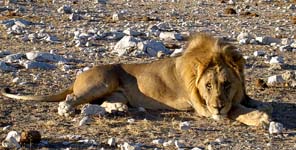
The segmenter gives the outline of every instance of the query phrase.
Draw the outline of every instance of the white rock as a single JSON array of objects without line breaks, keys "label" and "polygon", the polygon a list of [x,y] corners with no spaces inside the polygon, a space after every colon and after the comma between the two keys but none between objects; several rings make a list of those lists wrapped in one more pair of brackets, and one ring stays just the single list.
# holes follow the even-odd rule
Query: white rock
[{"label": "white rock", "polygon": [[71,14],[72,12],[72,7],[68,5],[65,5],[61,7],[57,10],[59,12],[57,13],[62,13]]},{"label": "white rock", "polygon": [[102,35],[100,36],[102,37],[106,40],[118,40],[122,39],[125,35],[123,32],[113,31],[115,32],[109,32],[105,33]]},{"label": "white rock", "polygon": [[284,45],[290,45],[295,41],[293,39],[289,38],[285,38],[281,39],[281,44]]},{"label": "white rock", "polygon": [[94,145],[98,145],[98,144],[95,140],[91,139],[86,139],[82,140],[79,140],[76,142],[81,143]]},{"label": "white rock", "polygon": [[181,148],[185,147],[185,143],[184,145],[183,141],[177,140],[175,140],[174,143],[176,147],[177,148]]},{"label": "white rock", "polygon": [[196,147],[195,147],[190,150],[203,150],[203,149]]},{"label": "white rock", "polygon": [[138,48],[140,51],[144,51],[147,54],[152,57],[156,57],[158,52],[160,51],[164,53],[165,54],[170,54],[170,50],[165,47],[163,43],[158,41],[152,40],[146,40],[148,41],[141,42],[138,44]]},{"label": "white rock", "polygon": [[241,32],[237,37],[237,41],[241,41],[242,40],[246,41],[246,43],[249,43],[250,40],[255,38],[250,34],[246,32]]},{"label": "white rock", "polygon": [[126,55],[137,49],[137,44],[139,41],[140,40],[136,38],[131,36],[125,36],[119,41],[118,41],[114,47],[113,53],[114,52],[115,52],[120,56]]},{"label": "white rock", "polygon": [[54,69],[57,67],[54,65],[43,62],[29,61],[25,61],[21,64],[27,69],[38,69],[49,70]]},{"label": "white rock", "polygon": [[109,138],[107,142],[109,146],[115,146],[116,142],[116,139],[114,137],[110,137],[112,138]]},{"label": "white rock", "polygon": [[112,20],[115,21],[123,20],[121,19],[123,18],[122,14],[118,13],[114,13],[112,16]]},{"label": "white rock", "polygon": [[256,42],[257,40],[260,44],[269,45],[273,43],[279,44],[280,42],[281,44],[281,39],[279,39],[271,37],[266,36],[264,37],[256,37]]},{"label": "white rock", "polygon": [[92,104],[86,104],[82,107],[81,111],[81,115],[84,116],[88,116],[95,115],[102,116],[106,114],[106,112],[105,108],[102,107],[98,105]]},{"label": "white rock", "polygon": [[53,54],[47,52],[43,52],[33,51],[35,52],[30,52],[26,53],[26,55],[27,59],[41,62],[67,62],[67,60],[63,57],[59,55]]},{"label": "white rock", "polygon": [[5,71],[15,71],[16,69],[17,68],[7,65],[5,62],[1,61],[0,62],[0,70]]},{"label": "white rock", "polygon": [[158,144],[156,145],[160,144],[163,144],[164,142],[164,140],[162,139],[156,139],[151,142],[154,144]]},{"label": "white rock", "polygon": [[18,143],[20,140],[20,133],[19,133],[15,131],[10,131],[4,141],[2,141],[2,146],[6,148],[10,148],[13,149],[18,148],[16,149],[20,148],[20,144]]},{"label": "white rock", "polygon": [[91,118],[89,116],[85,116],[80,120],[79,125],[80,126],[82,126],[86,124],[91,122]]},{"label": "white rock", "polygon": [[179,125],[180,129],[182,130],[186,130],[190,129],[190,123],[187,121],[183,122],[182,121]]},{"label": "white rock", "polygon": [[3,127],[3,131],[5,131],[11,128],[11,125],[6,125],[8,126]]},{"label": "white rock", "polygon": [[125,144],[121,145],[121,150],[141,150],[141,147],[140,146],[136,144],[132,144],[125,142],[123,143]]},{"label": "white rock", "polygon": [[262,51],[258,50],[260,51],[256,51],[254,52],[254,56],[257,56],[255,57],[260,56],[264,56],[266,54],[264,53],[266,52]]},{"label": "white rock", "polygon": [[283,124],[276,122],[270,122],[269,129],[269,133],[272,134],[277,134],[282,133],[283,129]]},{"label": "white rock", "polygon": [[183,38],[181,34],[174,32],[160,32],[159,37],[161,40],[182,40]]},{"label": "white rock", "polygon": [[284,82],[284,80],[281,75],[275,75],[268,77],[268,79],[267,84],[272,85],[282,83]]},{"label": "white rock", "polygon": [[48,35],[48,34],[42,39],[45,41],[51,43],[60,43],[60,41],[56,36]]},{"label": "white rock", "polygon": [[174,142],[174,140],[170,140],[168,141],[163,143],[163,146],[166,147],[172,145]]},{"label": "white rock", "polygon": [[284,62],[284,61],[283,57],[279,56],[274,56],[276,57],[272,57],[269,63],[272,64],[283,64]]},{"label": "white rock", "polygon": [[285,46],[280,46],[279,49],[281,52],[292,51],[293,48],[289,45],[283,45]]},{"label": "white rock", "polygon": [[230,5],[235,5],[235,0],[229,0],[228,3]]},{"label": "white rock", "polygon": [[130,124],[135,122],[135,119],[131,118],[132,119],[128,119],[127,122],[130,123]]}]

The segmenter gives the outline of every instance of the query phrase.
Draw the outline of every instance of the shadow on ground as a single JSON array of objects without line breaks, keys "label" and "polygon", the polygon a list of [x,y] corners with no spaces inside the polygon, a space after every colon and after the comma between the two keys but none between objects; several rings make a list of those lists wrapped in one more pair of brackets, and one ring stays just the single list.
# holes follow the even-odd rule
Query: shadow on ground
[{"label": "shadow on ground", "polygon": [[276,121],[282,123],[286,129],[296,129],[296,104],[294,103],[287,103],[275,102],[271,102],[271,104],[273,107],[273,111],[272,116],[274,121]]}]

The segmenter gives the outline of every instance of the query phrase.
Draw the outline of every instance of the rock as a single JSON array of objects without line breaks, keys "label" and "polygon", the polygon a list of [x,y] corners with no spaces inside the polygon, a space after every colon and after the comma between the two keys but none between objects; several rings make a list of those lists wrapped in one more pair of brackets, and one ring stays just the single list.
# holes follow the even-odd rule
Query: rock
[{"label": "rock", "polygon": [[132,119],[128,119],[127,122],[131,124],[135,122],[135,119],[131,118]]},{"label": "rock", "polygon": [[172,145],[174,142],[174,140],[170,140],[168,141],[163,143],[163,146],[166,147]]},{"label": "rock", "polygon": [[41,135],[39,131],[34,130],[30,130],[28,131],[23,131],[22,134],[21,132],[20,143],[31,143],[29,144],[34,143],[39,143],[41,140]]},{"label": "rock", "polygon": [[256,41],[260,43],[260,44],[269,45],[273,43],[279,44],[280,42],[281,44],[281,40],[276,38],[266,36],[264,37],[256,37]]},{"label": "rock", "polygon": [[20,137],[21,137],[19,133],[15,131],[11,131],[7,134],[7,138],[6,136],[5,140],[2,141],[2,146],[6,148],[13,149],[17,149],[21,147],[19,143],[18,142],[20,141]]},{"label": "rock", "polygon": [[294,49],[289,45],[283,45],[285,46],[280,46],[279,49],[281,52],[292,51]]},{"label": "rock", "polygon": [[79,122],[79,126],[82,126],[87,124],[91,122],[91,118],[88,116],[84,116]]},{"label": "rock", "polygon": [[269,129],[269,133],[272,134],[278,134],[282,133],[283,129],[283,124],[276,122],[272,122],[274,121],[270,122]]},{"label": "rock", "polygon": [[27,69],[36,69],[51,70],[56,68],[56,66],[54,65],[43,62],[30,61],[26,61],[21,64]]},{"label": "rock", "polygon": [[152,141],[153,144],[157,144],[157,145],[165,143],[164,142],[164,140],[162,139],[156,139]]},{"label": "rock", "polygon": [[284,80],[281,75],[275,75],[268,77],[268,79],[267,83],[268,85],[272,85],[279,84],[284,82]]},{"label": "rock", "polygon": [[185,143],[184,145],[183,141],[177,140],[175,140],[174,143],[176,147],[177,148],[181,148],[185,147]]},{"label": "rock", "polygon": [[8,62],[16,62],[22,59],[23,58],[25,58],[25,54],[19,53],[15,54],[11,54],[4,57],[4,61],[5,60]]},{"label": "rock", "polygon": [[167,55],[171,53],[169,49],[167,49],[163,43],[158,41],[152,40],[146,40],[148,41],[141,42],[138,44],[138,48],[139,50],[144,52],[150,56],[153,57],[157,56],[157,53],[160,51]]},{"label": "rock", "polygon": [[89,116],[94,115],[99,116],[103,116],[107,113],[106,112],[105,108],[102,107],[98,105],[92,104],[86,104],[82,107],[81,111],[81,115],[84,116]]},{"label": "rock", "polygon": [[138,107],[138,111],[141,112],[146,112],[146,109],[143,107]]},{"label": "rock", "polygon": [[98,144],[95,140],[91,139],[85,139],[83,140],[79,140],[76,142],[80,143],[92,145],[98,145]]},{"label": "rock", "polygon": [[121,39],[126,35],[122,32],[115,31],[113,32],[108,32],[103,34],[102,37],[106,40],[120,40]]},{"label": "rock", "polygon": [[197,147],[195,147],[190,150],[202,150],[204,149]]},{"label": "rock", "polygon": [[7,55],[10,55],[12,53],[8,50],[1,50],[0,53],[0,58],[1,58]]},{"label": "rock", "polygon": [[105,108],[106,112],[111,113],[124,113],[128,111],[128,107],[127,105],[120,102],[110,102],[106,101],[102,103],[101,106],[101,107]]},{"label": "rock", "polygon": [[110,137],[112,138],[109,138],[107,142],[109,146],[115,146],[116,142],[116,139],[114,137]]},{"label": "rock", "polygon": [[141,150],[141,148],[139,144],[132,144],[125,142],[123,143],[125,144],[121,145],[121,150]]},{"label": "rock", "polygon": [[159,37],[161,40],[167,40],[165,41],[170,40],[182,40],[183,38],[181,34],[174,32],[160,32]]},{"label": "rock", "polygon": [[68,60],[63,57],[59,55],[53,54],[46,52],[41,52],[35,51],[33,52],[29,52],[25,54],[27,58],[28,59],[33,61],[44,62],[68,62],[66,61]]},{"label": "rock", "polygon": [[113,52],[115,52],[120,56],[127,55],[133,51],[137,49],[137,44],[140,40],[134,37],[130,36],[125,36],[118,42],[117,42],[114,48]]},{"label": "rock", "polygon": [[57,12],[59,13],[63,13],[70,14],[72,13],[72,7],[68,5],[65,5],[63,6],[59,8],[58,8]]},{"label": "rock", "polygon": [[69,15],[69,19],[72,21],[81,20],[82,18],[83,17],[78,14],[74,13],[73,13]]},{"label": "rock", "polygon": [[11,125],[8,125],[2,128],[4,129],[1,130],[5,131],[10,129],[11,127]]},{"label": "rock", "polygon": [[284,62],[284,61],[283,57],[279,56],[274,56],[276,57],[272,57],[269,63],[272,64],[283,64]]},{"label": "rock", "polygon": [[55,36],[49,35],[48,34],[42,39],[45,41],[51,43],[61,43],[59,39]]},{"label": "rock", "polygon": [[180,56],[184,50],[185,49],[181,48],[179,49],[175,49],[174,52],[169,56],[172,57]]},{"label": "rock", "polygon": [[248,44],[252,38],[253,39],[255,38],[250,34],[247,32],[241,32],[237,37],[237,41],[241,42],[239,43]]},{"label": "rock", "polygon": [[182,121],[179,125],[180,129],[182,130],[186,130],[190,129],[190,123],[187,121],[183,122]]},{"label": "rock", "polygon": [[287,8],[290,10],[296,10],[296,5],[294,4],[290,4]]},{"label": "rock", "polygon": [[136,30],[129,28],[125,30],[124,29],[123,33],[129,36],[139,36],[144,35],[144,33],[136,31]]},{"label": "rock", "polygon": [[5,71],[15,71],[16,69],[17,68],[7,65],[5,62],[1,61],[0,62],[0,70]]},{"label": "rock", "polygon": [[252,54],[255,54],[253,55],[257,57],[258,56],[264,56],[265,54],[265,52],[263,51],[256,51]]},{"label": "rock", "polygon": [[32,22],[22,19],[16,19],[14,22],[14,24],[20,27],[23,27],[24,28],[29,26],[33,24]]},{"label": "rock", "polygon": [[123,18],[122,14],[118,13],[114,13],[112,16],[112,20],[114,21],[118,21],[123,19]]}]

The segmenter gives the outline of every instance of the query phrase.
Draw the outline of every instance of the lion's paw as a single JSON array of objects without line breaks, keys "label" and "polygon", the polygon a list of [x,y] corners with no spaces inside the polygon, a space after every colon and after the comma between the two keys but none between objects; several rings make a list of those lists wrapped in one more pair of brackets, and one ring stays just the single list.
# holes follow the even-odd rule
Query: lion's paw
[{"label": "lion's paw", "polygon": [[126,113],[128,110],[128,106],[125,104],[118,102],[111,102],[105,101],[105,103],[104,101],[102,105],[101,103],[101,107],[105,108],[106,112],[114,114],[115,112],[115,114],[120,113]]},{"label": "lion's paw", "polygon": [[270,121],[270,119],[269,115],[263,112],[262,113],[259,120],[259,126],[260,126],[265,129],[267,129],[269,125]]}]

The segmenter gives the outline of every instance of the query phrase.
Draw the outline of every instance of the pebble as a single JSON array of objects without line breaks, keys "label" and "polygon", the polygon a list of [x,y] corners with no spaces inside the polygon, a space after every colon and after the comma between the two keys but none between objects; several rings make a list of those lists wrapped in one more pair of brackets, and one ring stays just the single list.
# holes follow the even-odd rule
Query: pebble
[{"label": "pebble", "polygon": [[29,52],[25,54],[27,58],[28,59],[33,61],[44,62],[67,62],[67,59],[61,56],[56,54],[52,54],[47,52],[43,52],[33,51],[34,52]]},{"label": "pebble", "polygon": [[91,139],[86,139],[82,140],[79,140],[76,142],[81,143],[94,145],[98,145],[98,144],[95,140]]},{"label": "pebble", "polygon": [[171,53],[169,49],[167,49],[163,43],[159,41],[153,40],[146,40],[148,41],[140,42],[138,45],[139,50],[145,52],[148,56],[152,57],[156,57],[158,52],[160,51],[164,53],[166,55],[170,54]]},{"label": "pebble", "polygon": [[177,148],[181,148],[185,147],[185,144],[183,143],[184,141],[179,140],[175,140],[174,143],[176,147]]},{"label": "pebble", "polygon": [[283,124],[282,124],[278,122],[270,122],[269,129],[269,133],[272,134],[278,134],[282,133],[283,129]]},{"label": "pebble", "polygon": [[20,141],[21,136],[20,133],[19,133],[16,131],[10,131],[7,135],[5,139],[5,140],[2,141],[2,146],[6,148],[13,149],[17,149],[21,147],[19,143]]},{"label": "pebble", "polygon": [[16,53],[18,54],[11,54],[4,57],[4,61],[5,60],[8,62],[16,62],[20,60],[21,60],[21,59],[26,57],[26,55],[21,53]]},{"label": "pebble", "polygon": [[178,41],[183,39],[182,35],[178,33],[174,32],[160,32],[159,37],[161,40],[169,41],[170,40],[178,40]]},{"label": "pebble", "polygon": [[202,150],[204,149],[197,147],[195,147],[190,150]]},{"label": "pebble", "polygon": [[156,139],[152,141],[153,144],[157,144],[157,145],[165,143],[164,142],[164,140],[162,139]]},{"label": "pebble", "polygon": [[183,130],[189,130],[190,128],[190,123],[187,121],[183,122],[182,121],[179,125],[180,129]]},{"label": "pebble", "polygon": [[272,57],[269,62],[271,64],[283,64],[284,62],[284,61],[283,57],[279,56],[274,56],[276,57]]},{"label": "pebble", "polygon": [[137,45],[140,40],[134,37],[130,36],[125,36],[119,41],[118,41],[114,47],[113,53],[114,52],[115,52],[120,56],[127,55],[133,51],[137,49]]},{"label": "pebble", "polygon": [[7,55],[10,55],[12,53],[8,50],[1,50],[0,53],[0,58],[1,58]]},{"label": "pebble", "polygon": [[84,116],[89,116],[94,115],[99,116],[103,116],[107,113],[106,112],[105,108],[101,107],[100,105],[90,104],[86,104],[82,107],[81,111],[81,115]]},{"label": "pebble", "polygon": [[263,51],[256,51],[252,54],[257,57],[258,56],[264,56],[265,54],[265,52]]},{"label": "pebble", "polygon": [[11,128],[11,125],[8,125],[2,128],[4,129],[1,130],[5,131]]},{"label": "pebble", "polygon": [[132,119],[128,119],[127,122],[131,124],[135,122],[135,119],[131,118]]},{"label": "pebble", "polygon": [[260,43],[260,44],[269,45],[273,43],[279,44],[280,42],[281,44],[281,40],[276,38],[265,36],[263,37],[256,37],[256,41]]},{"label": "pebble", "polygon": [[174,142],[174,140],[170,140],[166,142],[163,142],[163,146],[166,147],[172,145]]},{"label": "pebble", "polygon": [[116,139],[114,137],[110,137],[112,138],[109,138],[107,142],[109,146],[115,146],[116,142]]},{"label": "pebble", "polygon": [[44,62],[29,61],[26,61],[22,62],[22,65],[27,69],[35,69],[50,70],[55,69],[56,67],[55,65],[46,63]]},{"label": "pebble", "polygon": [[127,29],[126,29],[122,32],[125,34],[131,36],[137,36],[144,35],[144,33],[136,31],[136,30],[129,28]]},{"label": "pebble", "polygon": [[268,85],[272,85],[279,84],[284,82],[284,80],[281,75],[275,75],[268,77],[268,79],[267,83]]},{"label": "pebble", "polygon": [[241,42],[244,41],[247,43],[245,44],[249,43],[250,40],[255,38],[250,34],[247,32],[241,32],[237,37],[237,41]]},{"label": "pebble", "polygon": [[88,116],[84,116],[79,122],[79,126],[82,126],[87,124],[91,122],[91,118]]},{"label": "pebble", "polygon": [[70,14],[72,13],[72,7],[68,5],[65,5],[57,9],[58,14],[59,13],[63,13]]},{"label": "pebble", "polygon": [[121,19],[123,18],[122,14],[118,13],[114,13],[112,16],[112,20],[115,21],[123,20]]},{"label": "pebble", "polygon": [[141,150],[141,146],[138,144],[131,144],[126,142],[125,141],[123,145],[120,145],[121,150]]}]

